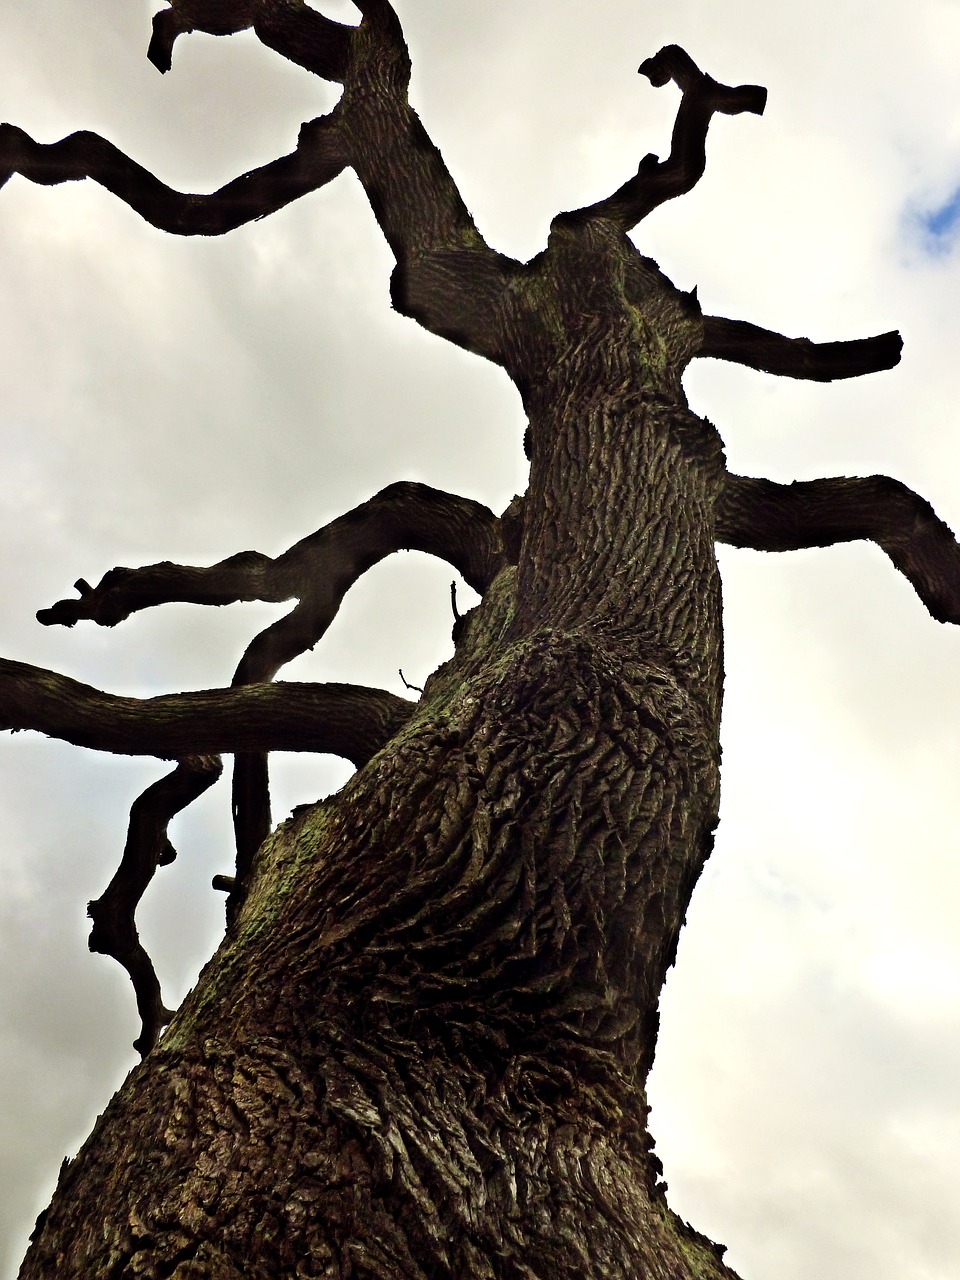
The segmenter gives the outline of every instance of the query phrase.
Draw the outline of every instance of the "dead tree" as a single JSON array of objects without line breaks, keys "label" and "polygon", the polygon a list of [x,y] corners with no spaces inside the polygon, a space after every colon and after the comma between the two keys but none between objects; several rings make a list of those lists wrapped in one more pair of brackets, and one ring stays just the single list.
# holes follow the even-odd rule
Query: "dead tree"
[{"label": "dead tree", "polygon": [[[646,1123],[645,1084],[656,1046],[659,994],[718,820],[721,612],[715,541],[774,551],[868,538],[883,548],[936,620],[960,623],[960,547],[923,499],[885,476],[784,485],[728,473],[718,430],[688,410],[680,378],[693,358],[723,359],[782,376],[827,381],[890,368],[899,360],[898,334],[821,345],[707,314],[627,238],[641,218],[699,181],[712,116],[763,112],[764,89],[721,85],[671,45],[639,67],[655,87],[674,81],[683,93],[667,158],[649,155],[609,198],[554,218],[546,249],[524,264],[488,248],[407,96],[410,57],[389,0],[356,0],[360,25],[339,25],[298,0],[176,0],[156,17],[148,57],[165,72],[179,35],[252,29],[275,52],[344,88],[335,110],[302,126],[296,150],[205,195],[179,194],[93,132],[43,146],[12,125],[0,128],[0,172],[47,185],[91,177],[157,227],[178,235],[217,235],[267,214],[353,169],[395,258],[393,306],[431,331],[504,368],[519,389],[528,417],[529,489],[499,517],[476,502],[407,482],[395,484],[274,559],[246,551],[206,569],[167,564],[113,571],[38,615],[43,624],[118,623],[134,611],[170,602],[295,601],[292,611],[252,641],[228,688],[145,700],[114,697],[21,662],[0,663],[0,727],[37,730],[88,747],[178,762],[136,803],[117,876],[91,909],[93,948],[112,954],[130,970],[143,1024],[137,1044],[143,1057],[63,1175],[20,1274],[38,1278],[362,1276],[369,1278],[731,1278],[716,1247],[669,1210]],[[483,597],[455,626],[456,653],[413,702],[373,688],[274,682],[283,664],[320,640],[351,584],[397,548],[417,548],[450,562]],[[229,881],[227,936],[179,1012],[170,1014],[138,937],[133,912],[157,866],[172,858],[166,823],[219,773],[219,753],[233,753],[237,872]],[[348,786],[271,832],[266,755],[276,749],[339,753],[358,767]]]}]

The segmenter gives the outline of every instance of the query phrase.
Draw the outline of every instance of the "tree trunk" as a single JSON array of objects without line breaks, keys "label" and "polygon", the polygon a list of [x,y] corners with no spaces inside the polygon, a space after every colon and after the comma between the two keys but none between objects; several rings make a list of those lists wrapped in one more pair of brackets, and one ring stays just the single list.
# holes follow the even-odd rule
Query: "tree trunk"
[{"label": "tree trunk", "polygon": [[[666,290],[654,351],[628,316],[620,343],[587,315],[568,356],[544,380],[527,358],[534,464],[518,567],[505,568],[463,628],[454,660],[430,679],[414,718],[336,796],[287,822],[262,851],[235,927],[155,1051],[131,1077],[66,1172],[21,1276],[202,1276],[700,1277],[729,1275],[715,1250],[667,1210],[647,1129],[644,1084],[655,1050],[658,996],[718,816],[719,602],[710,501],[723,473],[719,441],[678,403],[678,362],[664,334],[683,352],[698,328]],[[533,276],[519,305],[540,311],[551,286]],[[597,262],[587,253],[581,265],[583,291],[594,291]],[[561,264],[568,295],[574,263]]]},{"label": "tree trunk", "polygon": [[[142,703],[105,697],[16,663],[0,664],[0,727],[36,727],[92,746],[175,756],[233,749],[243,756],[234,793],[240,854],[226,940],[153,1050],[163,1012],[156,990],[141,1041],[145,1054],[63,1175],[20,1274],[22,1280],[352,1277],[422,1280],[715,1280],[731,1276],[721,1252],[668,1210],[646,1121],[645,1085],[656,1047],[659,996],[718,817],[722,656],[715,539],[773,548],[872,536],[940,618],[960,621],[960,550],[917,495],[884,481],[817,481],[795,488],[728,476],[718,432],[688,411],[680,380],[690,359],[704,354],[802,378],[831,379],[891,366],[900,355],[898,335],[820,346],[703,314],[627,238],[638,218],[698,181],[711,115],[763,110],[763,90],[720,86],[671,45],[640,67],[655,85],[674,79],[684,93],[668,159],[649,158],[611,198],[554,220],[547,249],[524,265],[487,248],[405,95],[410,60],[387,0],[356,0],[364,22],[347,29],[298,3],[179,0],[157,20],[150,56],[164,70],[179,34],[254,25],[263,42],[345,87],[335,112],[303,127],[297,151],[204,197],[177,195],[94,134],[77,134],[44,148],[10,125],[0,130],[0,166],[46,183],[91,175],[159,226],[186,234],[224,232],[354,168],[395,256],[394,306],[434,331],[503,366],[519,388],[529,417],[530,489],[504,517],[422,486],[394,486],[275,560],[246,553],[205,571],[168,565],[114,572],[40,616],[44,622],[114,621],[163,600],[301,599],[296,609],[252,644],[231,689]],[[417,706],[366,690],[267,685],[283,662],[318,640],[355,576],[395,547],[416,545],[452,560],[485,594],[458,629],[455,658],[431,677]],[[261,752],[295,744],[343,751],[361,767],[339,795],[297,813],[252,854],[269,817]],[[131,847],[137,890],[121,866],[104,947],[122,959],[136,942],[131,910],[165,844],[151,808],[149,857]]]}]

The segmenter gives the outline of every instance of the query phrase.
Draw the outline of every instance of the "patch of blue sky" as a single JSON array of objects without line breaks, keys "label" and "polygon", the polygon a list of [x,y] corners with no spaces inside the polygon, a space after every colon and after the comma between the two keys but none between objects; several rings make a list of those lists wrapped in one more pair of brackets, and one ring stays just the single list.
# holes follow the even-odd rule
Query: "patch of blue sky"
[{"label": "patch of blue sky", "polygon": [[918,213],[917,220],[926,251],[933,255],[940,255],[949,251],[960,238],[960,186],[958,186],[943,203],[934,208]]}]

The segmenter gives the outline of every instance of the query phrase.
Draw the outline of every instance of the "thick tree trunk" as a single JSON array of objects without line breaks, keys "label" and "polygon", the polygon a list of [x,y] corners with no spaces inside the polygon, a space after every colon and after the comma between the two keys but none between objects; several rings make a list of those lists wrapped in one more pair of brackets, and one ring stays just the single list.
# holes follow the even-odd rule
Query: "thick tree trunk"
[{"label": "thick tree trunk", "polygon": [[[232,689],[154,700],[112,699],[19,663],[0,663],[0,727],[34,727],[105,749],[178,756],[230,749],[245,758],[234,779],[239,855],[227,938],[157,1045],[129,1078],[60,1182],[21,1271],[21,1280],[272,1280],[294,1276],[435,1280],[718,1280],[733,1277],[715,1247],[668,1210],[646,1121],[645,1084],[656,1046],[659,995],[718,817],[722,656],[715,539],[774,549],[869,536],[881,544],[938,618],[960,622],[960,549],[917,495],[880,478],[783,486],[727,475],[718,433],[687,410],[680,377],[692,357],[713,356],[792,376],[828,380],[894,365],[898,335],[821,346],[701,313],[627,238],[638,218],[697,182],[712,114],[763,110],[763,90],[720,86],[671,45],[640,67],[655,85],[674,79],[684,94],[667,160],[649,157],[612,197],[554,221],[547,249],[526,266],[493,253],[482,241],[443,162],[405,98],[410,59],[388,0],[356,0],[364,22],[348,29],[291,0],[176,0],[158,17],[149,56],[164,70],[180,34],[254,27],[264,43],[345,87],[336,110],[302,129],[297,150],[203,198],[176,194],[95,134],[77,134],[46,148],[11,126],[0,127],[0,178],[13,170],[45,183],[91,175],[157,225],[184,234],[217,233],[269,212],[353,167],[397,260],[392,296],[398,310],[509,371],[529,413],[530,487],[507,516],[417,485],[394,486],[274,561],[246,552],[205,571],[169,565],[116,571],[40,616],[44,622],[114,621],[163,600],[300,599],[299,605],[248,649]],[[357,574],[399,546],[419,546],[454,562],[485,595],[457,631],[456,657],[431,678],[417,707],[379,691],[268,685],[282,663],[318,639]],[[140,812],[116,883],[93,909],[103,945],[138,974],[147,1052],[166,1014],[133,924],[133,906],[166,847],[161,818],[193,779],[184,764]],[[344,752],[360,769],[339,795],[299,813],[254,850],[270,821],[263,751],[296,746]]]},{"label": "thick tree trunk", "polygon": [[[431,679],[415,715],[338,795],[282,826],[258,858],[245,903],[229,937],[151,1056],[135,1071],[62,1181],[22,1277],[366,1275],[384,1277],[699,1277],[729,1275],[715,1251],[666,1209],[646,1128],[645,1079],[654,1055],[659,994],[693,886],[710,848],[718,807],[719,595],[713,556],[713,497],[722,479],[722,454],[715,433],[683,408],[678,369],[700,330],[665,281],[637,258],[647,291],[648,334],[630,314],[600,323],[576,302],[558,361],[552,340],[519,353],[531,419],[533,464],[518,566],[504,569],[462,631],[454,660]],[[606,237],[590,252],[561,236],[559,250],[527,279],[517,310],[539,315],[562,274],[566,297],[593,294]]]}]

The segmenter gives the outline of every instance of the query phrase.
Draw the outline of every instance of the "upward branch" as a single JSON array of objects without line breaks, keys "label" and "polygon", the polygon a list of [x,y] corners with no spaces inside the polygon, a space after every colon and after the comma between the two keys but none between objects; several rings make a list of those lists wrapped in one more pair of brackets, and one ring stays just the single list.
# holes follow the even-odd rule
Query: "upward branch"
[{"label": "upward branch", "polygon": [[636,174],[608,198],[573,215],[577,217],[600,217],[614,222],[624,231],[628,231],[660,205],[691,190],[703,174],[706,162],[705,140],[713,114],[763,113],[767,97],[765,88],[752,85],[729,87],[721,84],[699,69],[688,54],[677,45],[668,45],[640,65],[639,72],[647,77],[654,87],[660,87],[673,80],[681,90],[682,98],[673,130],[670,155],[663,161],[651,154],[644,157]]}]

